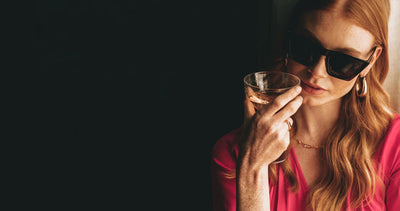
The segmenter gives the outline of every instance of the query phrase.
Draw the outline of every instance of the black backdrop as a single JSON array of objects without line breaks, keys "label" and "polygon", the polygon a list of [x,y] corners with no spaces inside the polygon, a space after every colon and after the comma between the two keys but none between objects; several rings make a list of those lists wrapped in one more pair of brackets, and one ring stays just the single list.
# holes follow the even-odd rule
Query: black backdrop
[{"label": "black backdrop", "polygon": [[33,50],[23,65],[30,72],[22,76],[27,82],[24,92],[29,109],[25,111],[30,120],[25,123],[28,135],[45,141],[30,143],[45,153],[36,169],[39,179],[55,203],[54,208],[70,206],[76,202],[85,202],[87,208],[94,206],[116,210],[120,207],[136,208],[138,204],[147,206],[146,210],[164,209],[179,210],[211,210],[210,158],[212,146],[222,135],[240,126],[243,113],[242,103],[243,99],[242,78],[245,74],[256,70],[256,66],[264,64],[267,45],[263,40],[268,39],[268,11],[269,1],[184,1],[180,2],[156,0],[139,1],[80,0],[32,1],[27,10],[28,14],[20,21],[29,26],[27,32]]}]

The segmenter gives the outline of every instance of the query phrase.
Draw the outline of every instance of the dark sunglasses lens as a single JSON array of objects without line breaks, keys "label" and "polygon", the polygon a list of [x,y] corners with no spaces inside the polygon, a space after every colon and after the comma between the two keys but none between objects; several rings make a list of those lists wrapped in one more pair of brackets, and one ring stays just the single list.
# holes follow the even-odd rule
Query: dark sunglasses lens
[{"label": "dark sunglasses lens", "polygon": [[335,77],[345,80],[350,80],[360,73],[365,66],[365,62],[357,60],[347,55],[338,53],[334,53],[330,55],[329,55],[327,59],[326,58],[327,70],[328,74]]},{"label": "dark sunglasses lens", "polygon": [[320,55],[319,56],[318,50],[315,43],[314,43],[310,40],[301,36],[295,36],[290,40],[289,47],[288,56],[295,61],[306,66],[310,66],[314,64],[318,59]]}]

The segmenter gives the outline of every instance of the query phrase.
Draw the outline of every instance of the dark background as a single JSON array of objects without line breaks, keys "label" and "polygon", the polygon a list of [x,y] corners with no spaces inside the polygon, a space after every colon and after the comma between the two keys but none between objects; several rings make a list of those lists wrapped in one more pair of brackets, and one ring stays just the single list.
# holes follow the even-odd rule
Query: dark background
[{"label": "dark background", "polygon": [[22,36],[28,40],[29,52],[15,52],[27,58],[17,66],[29,71],[20,76],[25,83],[23,91],[22,115],[26,120],[17,123],[26,126],[25,135],[35,140],[26,146],[40,148],[40,161],[36,163],[34,169],[41,184],[39,189],[44,190],[55,204],[52,208],[58,208],[84,202],[86,208],[97,207],[116,209],[127,206],[131,209],[144,204],[147,210],[158,208],[182,210],[211,210],[210,158],[212,146],[221,136],[241,125],[243,112],[243,96],[242,79],[245,74],[255,71],[267,63],[270,13],[270,1],[172,1],[152,0],[144,1],[76,0],[33,1],[22,12],[25,16],[16,21],[27,26]]}]

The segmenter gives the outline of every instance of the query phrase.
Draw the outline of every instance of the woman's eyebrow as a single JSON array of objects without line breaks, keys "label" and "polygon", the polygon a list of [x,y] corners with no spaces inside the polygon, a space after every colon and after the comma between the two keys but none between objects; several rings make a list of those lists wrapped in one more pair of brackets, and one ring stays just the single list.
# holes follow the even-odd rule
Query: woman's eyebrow
[{"label": "woman's eyebrow", "polygon": [[331,50],[342,52],[343,53],[347,53],[345,54],[349,53],[355,56],[359,56],[363,54],[362,53],[356,49],[350,47],[347,47],[343,48],[336,48]]}]

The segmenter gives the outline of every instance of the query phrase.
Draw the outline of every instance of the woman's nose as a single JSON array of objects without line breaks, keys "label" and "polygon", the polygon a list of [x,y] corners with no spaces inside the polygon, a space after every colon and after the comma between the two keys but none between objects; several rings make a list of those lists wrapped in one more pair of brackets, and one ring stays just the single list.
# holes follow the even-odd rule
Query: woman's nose
[{"label": "woman's nose", "polygon": [[308,72],[311,73],[312,77],[317,78],[324,78],[329,76],[327,72],[325,61],[326,60],[326,56],[323,55],[319,58],[318,62],[314,65],[308,68]]}]

